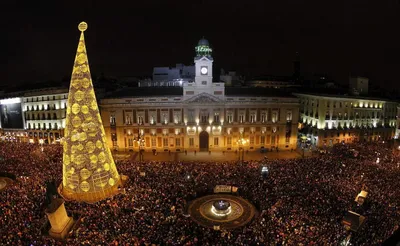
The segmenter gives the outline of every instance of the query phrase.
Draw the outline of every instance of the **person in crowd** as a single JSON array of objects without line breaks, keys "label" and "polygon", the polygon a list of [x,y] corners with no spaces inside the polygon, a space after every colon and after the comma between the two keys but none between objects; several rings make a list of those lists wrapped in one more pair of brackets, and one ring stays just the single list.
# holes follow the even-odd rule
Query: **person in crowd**
[{"label": "person in crowd", "polygon": [[[63,243],[42,235],[41,229],[46,220],[44,209],[46,189],[46,183],[54,179],[58,185],[62,179],[62,145],[44,145],[42,152],[37,144],[0,142],[0,171],[17,175],[17,181],[7,189],[7,197],[4,192],[0,194],[0,245],[266,245],[339,245],[348,234],[341,222],[346,211],[354,209],[368,218],[366,222],[357,233],[352,233],[351,244],[356,245],[379,245],[393,233],[400,221],[400,184],[399,173],[400,153],[381,143],[338,144],[326,155],[302,159],[275,160],[264,158],[260,160],[246,162],[242,165],[232,161],[216,162],[142,161],[123,160],[116,163],[119,173],[130,176],[123,193],[93,204],[66,201],[65,205],[70,214],[81,214],[81,220],[77,230]],[[199,190],[211,190],[214,186],[219,184],[239,186],[240,195],[254,204],[259,210],[259,215],[245,226],[225,232],[218,231],[198,225],[186,214],[186,206]],[[354,199],[363,187],[368,187],[368,197],[362,207],[357,207]],[[269,170],[268,178],[263,179],[260,174],[260,167],[266,165]],[[190,173],[190,182],[185,176]],[[381,161],[376,162],[378,155]],[[139,174],[145,172],[145,177]]]}]

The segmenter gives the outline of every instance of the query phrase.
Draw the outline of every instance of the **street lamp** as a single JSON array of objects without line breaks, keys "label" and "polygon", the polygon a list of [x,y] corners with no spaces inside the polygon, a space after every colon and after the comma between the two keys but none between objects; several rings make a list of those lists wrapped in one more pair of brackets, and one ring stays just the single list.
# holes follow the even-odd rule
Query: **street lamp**
[{"label": "street lamp", "polygon": [[301,138],[302,142],[301,140],[302,155],[302,158],[304,158],[305,154],[305,145],[307,137],[306,136],[302,136]]},{"label": "street lamp", "polygon": [[43,146],[44,140],[43,139],[39,139],[39,143],[41,147],[41,149],[42,153],[44,149],[43,150]]},{"label": "street lamp", "polygon": [[138,129],[138,134],[137,138],[133,138],[135,139],[133,140],[138,142],[139,150],[139,161],[143,161],[143,157],[142,148],[144,146],[145,142],[143,135],[141,133],[140,129]]},{"label": "street lamp", "polygon": [[[243,163],[244,159],[244,145],[249,141],[246,139],[244,139],[242,133],[241,136],[237,141],[237,142],[239,146],[239,161],[241,160]],[[242,158],[240,158],[240,151],[242,151]]]}]

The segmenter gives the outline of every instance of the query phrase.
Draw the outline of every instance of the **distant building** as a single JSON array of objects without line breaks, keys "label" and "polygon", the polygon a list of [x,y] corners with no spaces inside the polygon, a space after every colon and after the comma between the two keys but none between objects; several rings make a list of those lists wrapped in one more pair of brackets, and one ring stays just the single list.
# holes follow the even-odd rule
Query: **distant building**
[{"label": "distant building", "polygon": [[287,88],[291,87],[292,88],[300,87],[300,85],[294,81],[292,81],[291,77],[287,77],[281,76],[282,77],[272,76],[266,76],[262,77],[257,77],[247,81],[245,83],[246,86],[255,87],[260,87],[278,89]]},{"label": "distant building", "polygon": [[166,81],[180,79],[186,78],[189,79],[193,79],[195,75],[195,67],[193,66],[186,66],[182,64],[176,64],[176,67],[173,68],[169,67],[155,67],[153,70],[153,81]]},{"label": "distant building", "polygon": [[[65,122],[68,93],[68,87],[50,87],[46,88],[8,93],[6,93],[4,99],[0,100],[0,125],[0,138],[4,140],[22,142],[38,143],[42,141],[45,143],[54,143],[59,142],[64,135]],[[104,88],[96,88],[96,98],[100,99],[104,96],[105,92]]]},{"label": "distant building", "polygon": [[168,151],[220,151],[259,150],[265,148],[272,148],[287,149],[296,148],[297,139],[298,99],[293,96],[274,89],[241,87],[227,87],[221,82],[213,82],[212,72],[213,64],[212,51],[207,40],[201,39],[196,47],[196,55],[194,59],[194,79],[183,80],[182,86],[169,86],[158,84],[150,84],[146,87],[133,88],[117,92],[102,100],[100,104],[102,118],[108,142],[113,149],[123,150]]},{"label": "distant building", "polygon": [[164,86],[178,86],[182,87],[184,82],[189,82],[194,81],[195,75],[195,66],[186,66],[182,64],[176,64],[176,67],[170,68],[172,67],[157,67],[153,68],[153,73],[152,80],[148,79],[139,81],[139,87]]},{"label": "distant building", "polygon": [[68,88],[61,88],[59,89],[51,89],[39,90],[25,93],[23,99],[23,110],[24,114],[26,131],[28,134],[28,141],[38,143],[39,139],[43,139],[44,143],[53,143],[60,140],[64,135],[65,121],[67,104],[68,92]]},{"label": "distant building", "polygon": [[304,134],[312,144],[320,147],[327,146],[331,146],[337,143],[346,143],[362,141],[369,141],[387,140],[392,139],[395,135],[396,123],[397,103],[383,99],[370,98],[366,97],[337,95],[300,93],[293,94],[300,99],[300,128],[302,128]]},{"label": "distant building", "polygon": [[220,78],[221,82],[224,82],[225,86],[243,86],[244,84],[244,80],[243,76],[239,76],[235,71],[230,71],[227,73],[222,69],[221,68]]},{"label": "distant building", "polygon": [[368,89],[369,79],[364,77],[350,77],[349,84],[349,93],[352,95],[359,95],[361,96],[368,95]]},{"label": "distant building", "polygon": [[[68,95],[68,88],[48,88],[46,89],[40,89],[23,92],[21,92],[19,97],[7,98],[0,101],[0,106],[3,110],[1,113],[1,138],[5,140],[23,142],[39,143],[40,138],[45,143],[54,143],[60,140],[63,136],[63,130],[65,126],[65,121],[66,103]],[[11,115],[6,115],[7,113],[11,113]]]}]

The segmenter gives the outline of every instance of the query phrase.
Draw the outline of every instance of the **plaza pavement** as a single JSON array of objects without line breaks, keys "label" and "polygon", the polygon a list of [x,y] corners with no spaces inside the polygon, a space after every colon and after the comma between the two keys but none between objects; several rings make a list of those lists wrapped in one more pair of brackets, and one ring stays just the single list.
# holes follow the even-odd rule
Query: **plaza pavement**
[{"label": "plaza pavement", "polygon": [[[192,151],[186,153],[184,152],[158,152],[156,156],[151,152],[144,152],[143,160],[146,161],[235,161],[239,160],[239,154],[234,152],[206,152],[196,152],[196,154]],[[302,158],[302,151],[292,151],[288,151],[270,152],[262,153],[255,151],[244,152],[244,161],[255,160],[262,160],[266,155],[268,159],[283,159]],[[138,152],[114,152],[113,155],[116,160],[129,159],[133,161],[139,161],[139,156]],[[311,152],[305,152],[305,157],[311,156]]]}]

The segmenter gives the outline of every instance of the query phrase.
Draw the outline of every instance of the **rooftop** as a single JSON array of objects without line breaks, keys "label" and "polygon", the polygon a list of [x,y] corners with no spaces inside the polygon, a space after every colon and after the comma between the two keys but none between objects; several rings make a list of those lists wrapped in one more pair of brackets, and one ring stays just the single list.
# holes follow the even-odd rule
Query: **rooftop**
[{"label": "rooftop", "polygon": [[309,92],[303,91],[305,92],[297,92],[293,94],[302,94],[315,96],[324,97],[346,98],[351,99],[373,100],[386,101],[391,101],[395,102],[395,101],[390,99],[381,97],[367,96],[351,95],[347,94],[335,93],[335,91],[333,91],[330,93],[327,92],[323,93]]},{"label": "rooftop", "polygon": [[270,97],[294,97],[291,92],[279,89],[268,88],[258,87],[225,87],[225,95],[228,96],[249,96]]},{"label": "rooftop", "polygon": [[159,86],[161,87],[135,87],[125,88],[114,92],[106,96],[105,99],[110,98],[114,98],[135,97],[139,97],[160,96],[182,96],[183,94],[183,88],[181,87],[163,86]]}]

